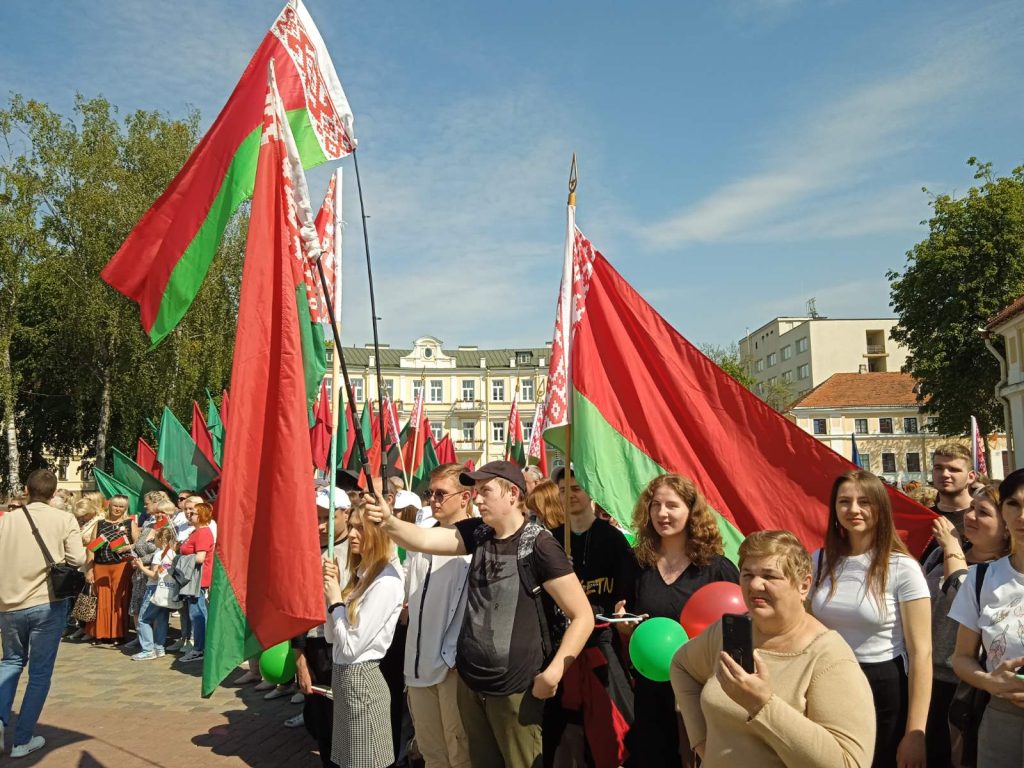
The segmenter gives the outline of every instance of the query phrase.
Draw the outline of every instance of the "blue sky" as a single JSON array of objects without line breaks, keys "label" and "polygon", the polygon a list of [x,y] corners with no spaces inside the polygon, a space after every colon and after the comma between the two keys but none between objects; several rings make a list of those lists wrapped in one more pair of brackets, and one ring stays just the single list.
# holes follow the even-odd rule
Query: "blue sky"
[{"label": "blue sky", "polygon": [[[806,299],[816,296],[819,313],[835,317],[889,315],[886,270],[903,266],[907,249],[925,236],[928,198],[921,190],[961,193],[973,183],[965,159],[975,154],[1005,173],[1023,162],[1024,7],[1019,3],[721,0],[717,2],[450,2],[306,0],[331,53],[355,114],[383,341],[402,347],[424,333],[454,344],[532,346],[550,339],[564,233],[566,178],[572,151],[580,156],[577,223],[603,253],[677,329],[694,342],[728,343],[777,315],[803,314]],[[201,109],[204,127],[216,116],[283,0],[39,0],[0,4],[0,24],[8,32],[0,56],[0,93],[19,92],[68,112],[75,92],[107,97],[124,111],[156,108],[178,117],[191,105]],[[351,161],[346,159],[345,342],[359,344],[370,340],[364,259]],[[313,198],[322,196],[331,168],[321,167],[308,175]]]}]

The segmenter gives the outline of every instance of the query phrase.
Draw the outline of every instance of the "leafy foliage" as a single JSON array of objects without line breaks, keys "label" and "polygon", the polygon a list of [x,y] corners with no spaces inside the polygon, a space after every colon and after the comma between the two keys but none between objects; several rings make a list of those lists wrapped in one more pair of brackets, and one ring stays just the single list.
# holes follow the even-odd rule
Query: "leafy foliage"
[{"label": "leafy foliage", "polygon": [[890,270],[891,304],[900,318],[892,336],[910,350],[906,368],[921,382],[920,400],[930,400],[928,411],[939,415],[935,428],[946,435],[967,432],[970,414],[975,414],[984,433],[1003,427],[1002,410],[993,394],[1000,375],[997,362],[986,349],[980,331],[990,318],[1024,292],[1024,167],[1015,168],[1009,176],[994,177],[991,165],[970,157],[967,164],[975,168],[975,180],[982,182],[958,198],[945,193],[932,199],[933,215],[928,222],[930,235],[907,252],[907,265],[902,274]]}]

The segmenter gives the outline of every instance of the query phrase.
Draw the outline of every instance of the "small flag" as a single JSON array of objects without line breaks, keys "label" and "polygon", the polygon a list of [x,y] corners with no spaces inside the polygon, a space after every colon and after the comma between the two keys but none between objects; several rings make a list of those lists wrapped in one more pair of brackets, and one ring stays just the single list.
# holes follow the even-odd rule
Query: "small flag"
[{"label": "small flag", "polygon": [[107,540],[104,536],[100,535],[93,540],[88,543],[87,548],[94,553],[98,551],[108,544]]},{"label": "small flag", "polygon": [[158,531],[168,526],[170,522],[168,517],[164,516],[157,519],[154,525],[154,530]]},{"label": "small flag", "polygon": [[108,542],[111,549],[117,551],[125,548],[129,546],[129,542],[126,536],[123,534]]}]

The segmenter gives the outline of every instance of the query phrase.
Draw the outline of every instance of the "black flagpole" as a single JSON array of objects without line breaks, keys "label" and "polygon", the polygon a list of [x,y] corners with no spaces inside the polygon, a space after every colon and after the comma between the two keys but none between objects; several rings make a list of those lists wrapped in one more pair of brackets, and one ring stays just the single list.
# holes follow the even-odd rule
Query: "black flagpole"
[{"label": "black flagpole", "polygon": [[387,493],[388,467],[388,455],[384,449],[386,426],[384,412],[384,383],[382,377],[377,320],[371,258],[368,237],[367,224],[357,156],[357,151],[353,149],[352,156],[357,184],[368,277],[373,339],[375,367],[378,395],[379,426],[381,443],[381,464],[382,494]]}]

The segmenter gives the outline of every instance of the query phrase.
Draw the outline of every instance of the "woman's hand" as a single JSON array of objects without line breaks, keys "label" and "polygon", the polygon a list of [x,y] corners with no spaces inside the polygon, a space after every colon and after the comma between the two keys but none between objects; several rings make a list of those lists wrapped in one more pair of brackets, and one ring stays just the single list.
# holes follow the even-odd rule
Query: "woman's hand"
[{"label": "woman's hand", "polygon": [[342,591],[340,585],[338,565],[332,561],[328,560],[323,562],[322,572],[323,574],[324,594],[329,605],[342,601]]},{"label": "woman's hand", "polygon": [[364,503],[362,511],[363,518],[376,525],[380,525],[387,521],[393,514],[391,507],[378,491],[376,498],[372,498],[368,493],[363,495]]},{"label": "woman's hand", "polygon": [[312,693],[312,682],[310,673],[306,659],[303,653],[296,653],[296,679],[299,690],[304,694],[308,695]]},{"label": "woman's hand", "polygon": [[992,695],[1008,701],[1018,707],[1024,708],[1024,680],[1016,674],[1016,670],[1024,665],[1024,656],[1011,659],[1006,659],[994,670],[988,676],[990,683],[987,688]]},{"label": "woman's hand", "polygon": [[[648,614],[639,614],[637,619],[632,619],[620,622],[616,622],[615,626],[618,632],[625,637],[629,637],[638,624],[649,617]],[[626,612],[626,600],[620,600],[615,606],[613,616],[623,616]]]},{"label": "woman's hand", "polygon": [[947,555],[951,553],[957,553],[962,554],[962,544],[958,533],[954,525],[949,520],[942,516],[933,519],[932,528],[933,535],[939,545]]},{"label": "woman's hand", "polygon": [[898,768],[925,768],[926,762],[926,746],[924,733],[918,729],[905,734],[898,746],[896,755]]},{"label": "woman's hand", "polygon": [[88,584],[94,584],[95,578],[94,572],[92,567],[88,567],[85,572],[85,579]]},{"label": "woman's hand", "polygon": [[533,696],[540,700],[545,700],[554,697],[561,677],[557,672],[552,672],[551,668],[549,667],[535,676],[532,689]]},{"label": "woman's hand", "polygon": [[720,654],[718,669],[716,675],[724,692],[734,701],[746,710],[752,719],[771,698],[772,694],[767,668],[756,651],[754,653],[755,673],[751,674],[747,672],[728,654],[723,651]]}]

